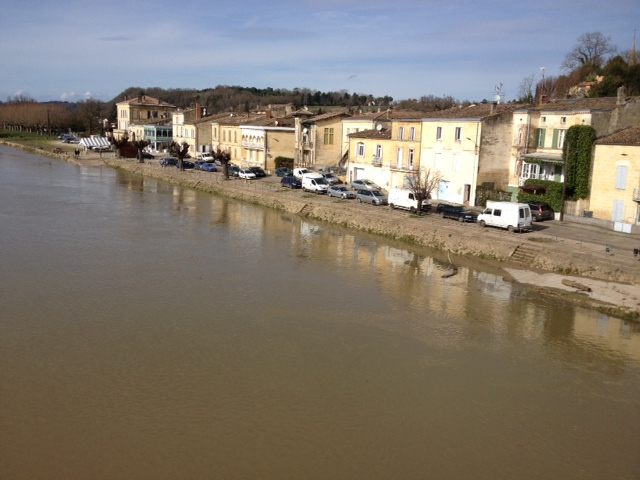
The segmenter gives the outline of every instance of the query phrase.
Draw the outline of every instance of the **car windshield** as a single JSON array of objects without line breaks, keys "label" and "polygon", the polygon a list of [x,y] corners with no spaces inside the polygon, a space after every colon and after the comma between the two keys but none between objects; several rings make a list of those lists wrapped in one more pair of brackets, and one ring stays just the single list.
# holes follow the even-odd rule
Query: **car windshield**
[{"label": "car windshield", "polygon": [[362,183],[366,185],[373,185],[375,184],[371,181],[367,180],[363,180]]},{"label": "car windshield", "polygon": [[343,187],[335,187],[334,190],[343,191],[347,191],[348,189],[346,187],[342,186]]},{"label": "car windshield", "polygon": [[378,191],[371,191],[372,195],[379,197],[380,197],[384,196],[382,192]]}]

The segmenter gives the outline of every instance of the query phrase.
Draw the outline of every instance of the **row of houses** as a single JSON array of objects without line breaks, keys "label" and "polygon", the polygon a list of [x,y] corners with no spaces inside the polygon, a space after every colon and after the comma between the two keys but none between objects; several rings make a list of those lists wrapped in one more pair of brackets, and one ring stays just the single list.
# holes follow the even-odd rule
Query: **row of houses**
[{"label": "row of houses", "polygon": [[513,200],[529,178],[564,182],[563,146],[567,129],[574,125],[591,125],[595,132],[590,198],[574,206],[573,215],[588,212],[591,219],[607,222],[614,228],[624,231],[640,230],[640,97],[630,97],[620,88],[617,97],[557,99],[536,105],[490,103],[456,107],[429,113],[392,110],[352,114],[344,110],[315,114],[307,109],[295,110],[292,105],[272,105],[259,111],[210,115],[198,104],[184,110],[151,97],[141,96],[117,103],[118,123],[113,135],[148,140],[153,150],[162,151],[173,141],[188,144],[192,155],[219,149],[229,152],[232,162],[242,166],[258,166],[273,172],[277,157],[293,158],[296,166],[321,168],[338,167],[344,170],[347,181],[367,177],[387,189],[405,185],[407,177],[422,169],[439,172],[443,179],[433,196],[440,200],[476,206],[476,193],[480,187],[511,192]]}]

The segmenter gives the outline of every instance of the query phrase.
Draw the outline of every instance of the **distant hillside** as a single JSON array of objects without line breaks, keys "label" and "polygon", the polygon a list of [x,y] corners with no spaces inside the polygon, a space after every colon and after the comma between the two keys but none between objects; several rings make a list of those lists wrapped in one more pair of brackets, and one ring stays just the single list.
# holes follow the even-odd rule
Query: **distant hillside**
[{"label": "distant hillside", "polygon": [[181,108],[188,108],[198,103],[204,106],[208,114],[220,113],[229,111],[240,112],[252,110],[274,104],[293,104],[297,109],[304,106],[315,107],[338,107],[349,108],[378,107],[387,108],[392,105],[393,98],[388,96],[375,98],[371,95],[350,94],[346,91],[332,92],[321,92],[308,89],[296,89],[292,90],[268,88],[263,89],[234,86],[216,86],[218,87],[201,90],[189,89],[164,89],[157,87],[144,88],[140,87],[131,87],[127,89],[108,103],[114,103],[140,95],[146,95],[157,98]]}]

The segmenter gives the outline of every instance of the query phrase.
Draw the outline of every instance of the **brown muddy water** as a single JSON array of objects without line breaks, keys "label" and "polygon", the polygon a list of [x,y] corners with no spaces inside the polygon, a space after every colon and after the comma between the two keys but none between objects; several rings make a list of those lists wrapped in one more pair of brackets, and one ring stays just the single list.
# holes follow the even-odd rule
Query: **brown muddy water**
[{"label": "brown muddy water", "polygon": [[446,265],[423,251],[259,207],[104,168],[82,168],[0,146],[0,478],[5,479],[201,479],[423,479],[497,478],[638,479],[640,470],[637,441],[640,436],[640,333],[623,321],[585,309],[556,305],[491,273],[460,264],[457,276],[441,278]]}]

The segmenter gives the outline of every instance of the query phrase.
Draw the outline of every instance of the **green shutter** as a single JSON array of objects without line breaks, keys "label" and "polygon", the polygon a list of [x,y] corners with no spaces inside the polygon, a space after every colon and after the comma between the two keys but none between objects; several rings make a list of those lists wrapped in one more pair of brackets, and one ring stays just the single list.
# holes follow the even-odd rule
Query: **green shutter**
[{"label": "green shutter", "polygon": [[547,129],[537,128],[535,132],[535,147],[540,147],[540,148],[544,147],[546,130]]},{"label": "green shutter", "polygon": [[552,148],[557,150],[559,130],[558,129],[554,129],[553,131]]}]

